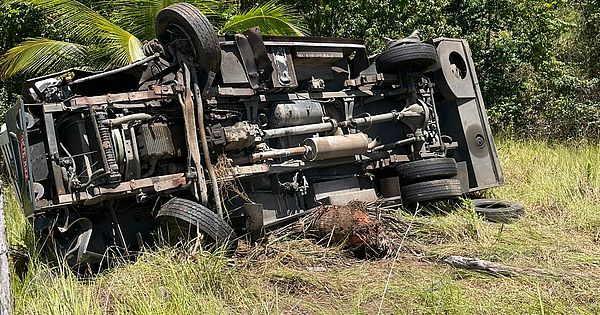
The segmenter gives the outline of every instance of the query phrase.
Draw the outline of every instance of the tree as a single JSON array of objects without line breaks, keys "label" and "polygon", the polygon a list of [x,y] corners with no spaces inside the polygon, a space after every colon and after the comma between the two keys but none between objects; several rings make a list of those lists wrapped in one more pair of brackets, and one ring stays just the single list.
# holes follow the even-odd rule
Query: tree
[{"label": "tree", "polygon": [[395,0],[284,0],[304,14],[306,26],[314,36],[338,36],[364,39],[369,50],[374,53],[385,48],[386,38],[400,38],[409,34],[415,29],[421,30],[422,38],[427,39],[443,36],[466,38],[471,47],[488,112],[495,127],[509,129],[520,134],[571,137],[584,133],[600,134],[600,44],[600,0],[567,1],[563,0],[423,0],[417,1]]},{"label": "tree", "polygon": [[[50,35],[52,27],[46,24],[40,12],[31,6],[20,4],[10,4],[0,2],[0,56],[10,48],[15,46],[27,37],[40,37]],[[0,81],[0,121],[4,120],[4,114],[7,108],[15,104],[17,94],[20,90],[20,81],[17,77],[7,81]]]},{"label": "tree", "polygon": [[[176,0],[128,0],[100,2],[95,10],[76,0],[23,0],[11,2],[29,4],[40,11],[60,30],[63,38],[55,39],[41,37],[29,38],[17,46],[10,49],[0,58],[0,77],[5,80],[19,73],[30,75],[59,70],[76,66],[84,66],[96,70],[125,65],[143,57],[142,42],[154,38],[154,22],[158,12],[169,5],[180,2]],[[274,0],[255,6],[248,10],[240,12],[234,2],[213,0],[189,0],[214,22],[220,33],[229,33],[243,31],[258,25],[263,33],[277,35],[304,35],[303,29],[295,22],[300,20],[295,11],[288,6],[279,4]]]}]

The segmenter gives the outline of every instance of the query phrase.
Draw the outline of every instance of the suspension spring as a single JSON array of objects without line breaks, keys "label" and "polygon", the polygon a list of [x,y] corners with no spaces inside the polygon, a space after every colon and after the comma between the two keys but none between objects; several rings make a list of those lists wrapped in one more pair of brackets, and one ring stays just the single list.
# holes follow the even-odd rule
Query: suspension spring
[{"label": "suspension spring", "polygon": [[107,125],[103,123],[106,119],[107,115],[105,111],[96,111],[96,125],[98,132],[98,136],[100,144],[101,150],[103,153],[105,160],[105,168],[109,176],[109,182],[119,182],[121,179],[121,175],[119,172],[119,167],[116,160],[111,139],[111,133],[110,129]]}]

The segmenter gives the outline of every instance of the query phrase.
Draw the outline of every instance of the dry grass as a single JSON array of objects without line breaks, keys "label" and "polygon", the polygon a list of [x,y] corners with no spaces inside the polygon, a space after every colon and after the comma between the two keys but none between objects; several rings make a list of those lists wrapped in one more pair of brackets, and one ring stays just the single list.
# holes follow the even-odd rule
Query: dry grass
[{"label": "dry grass", "polygon": [[[396,259],[358,260],[337,247],[325,248],[309,240],[293,239],[272,241],[253,248],[243,244],[235,258],[201,252],[189,256],[171,248],[144,254],[134,263],[125,263],[92,279],[82,280],[63,270],[41,262],[31,246],[31,232],[12,200],[8,209],[11,247],[32,256],[27,273],[13,280],[17,314],[261,314],[284,313],[321,314],[415,314],[596,314],[600,312],[600,149],[598,144],[550,144],[545,142],[505,139],[497,143],[507,181],[507,185],[488,193],[496,197],[523,202],[527,207],[526,217],[513,224],[505,225],[486,222],[476,216],[467,201],[457,207],[443,203],[432,213],[413,216],[402,212],[396,213],[397,227],[396,240],[406,234],[406,239]],[[473,272],[457,270],[440,262],[441,258],[451,254],[482,258],[521,267],[536,267],[567,275],[563,277],[493,277]]]}]

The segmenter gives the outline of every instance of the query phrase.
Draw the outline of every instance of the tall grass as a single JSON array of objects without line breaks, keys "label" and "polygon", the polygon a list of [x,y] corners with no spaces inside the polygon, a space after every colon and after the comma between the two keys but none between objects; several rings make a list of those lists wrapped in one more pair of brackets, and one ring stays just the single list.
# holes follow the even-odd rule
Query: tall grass
[{"label": "tall grass", "polygon": [[[398,261],[378,260],[357,261],[335,249],[326,249],[306,240],[271,243],[242,251],[234,259],[201,251],[190,253],[168,248],[142,254],[136,262],[128,262],[90,278],[81,279],[63,267],[45,263],[36,249],[32,231],[17,206],[13,195],[7,195],[9,237],[13,253],[19,252],[30,258],[26,270],[13,278],[16,314],[270,314],[274,313],[339,314],[374,314],[383,298],[382,313],[483,314],[600,313],[600,145],[593,143],[552,143],[548,141],[522,140],[504,137],[497,144],[507,184],[486,194],[526,204],[526,216],[513,224],[503,225],[484,221],[475,214],[468,201],[456,208],[443,205],[436,211],[416,217]],[[544,268],[565,276],[556,278],[530,277],[495,278],[471,272],[455,270],[441,263],[439,259],[451,254],[476,257],[524,267]]]},{"label": "tall grass", "polygon": [[563,228],[574,229],[597,229],[600,225],[600,145],[596,143],[576,142],[564,144],[554,144],[547,141],[509,139],[500,142],[499,149],[507,180],[507,185],[494,191],[494,193],[505,198],[521,201],[528,205],[530,209],[530,215],[535,215],[539,224],[557,225]]}]

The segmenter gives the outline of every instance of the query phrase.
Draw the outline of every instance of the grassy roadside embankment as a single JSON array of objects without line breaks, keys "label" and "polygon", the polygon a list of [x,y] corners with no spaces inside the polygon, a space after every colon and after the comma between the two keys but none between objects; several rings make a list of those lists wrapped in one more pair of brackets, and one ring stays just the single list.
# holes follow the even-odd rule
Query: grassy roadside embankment
[{"label": "grassy roadside embankment", "polygon": [[[307,240],[278,241],[241,253],[234,260],[201,252],[185,254],[169,249],[145,254],[137,261],[105,272],[92,280],[79,280],[68,273],[53,269],[33,258],[25,275],[14,278],[15,314],[76,314],[129,313],[138,314],[307,313],[372,314],[376,313],[503,314],[600,313],[600,144],[553,144],[541,141],[525,141],[505,138],[497,143],[507,182],[505,186],[489,192],[494,197],[522,202],[527,206],[525,217],[513,224],[503,225],[482,221],[467,207],[446,213],[413,217],[409,214],[399,213],[411,225],[397,259],[363,261],[354,259],[337,248],[323,248]],[[514,266],[544,268],[561,276],[494,277],[474,272],[457,270],[440,262],[446,255],[461,255],[500,262]],[[12,248],[23,248],[31,243],[32,236],[13,197],[8,196],[9,237]]]}]

